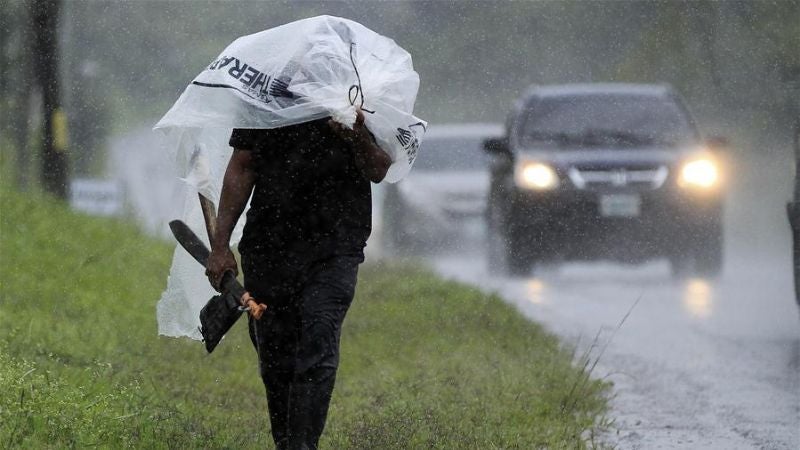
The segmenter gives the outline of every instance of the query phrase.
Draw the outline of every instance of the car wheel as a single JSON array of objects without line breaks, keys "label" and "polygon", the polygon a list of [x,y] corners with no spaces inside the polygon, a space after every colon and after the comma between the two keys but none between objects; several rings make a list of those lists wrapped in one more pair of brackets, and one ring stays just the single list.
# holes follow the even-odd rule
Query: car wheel
[{"label": "car wheel", "polygon": [[518,277],[529,275],[537,256],[541,251],[540,239],[537,239],[520,224],[525,222],[517,220],[512,212],[503,212],[496,203],[489,202],[487,213],[487,264],[489,273],[507,275]]},{"label": "car wheel", "polygon": [[507,274],[514,276],[525,276],[529,275],[533,266],[541,252],[540,240],[527,230],[518,228],[514,226],[513,217],[509,232],[509,236],[506,241],[506,258]]},{"label": "car wheel", "polygon": [[531,265],[524,252],[525,246],[521,245],[519,235],[506,227],[501,210],[494,204],[490,204],[487,213],[487,264],[489,273],[516,276],[522,276],[529,272]]},{"label": "car wheel", "polygon": [[507,272],[509,275],[518,277],[527,275],[530,273],[532,264],[530,260],[522,249],[509,245],[507,249],[506,257],[507,261]]},{"label": "car wheel", "polygon": [[668,257],[673,278],[678,279],[686,278],[692,274],[694,265],[692,257],[686,254],[676,254],[671,255]]},{"label": "car wheel", "polygon": [[723,264],[723,243],[722,228],[720,223],[716,222],[711,224],[700,227],[688,232],[689,239],[681,250],[669,257],[673,275],[677,278],[684,278],[689,276],[712,277],[718,276],[721,272]]},{"label": "car wheel", "polygon": [[487,239],[487,262],[489,273],[514,276],[523,276],[528,275],[532,266],[532,261],[525,247],[521,247],[515,240],[503,238],[499,233],[491,232]]},{"label": "car wheel", "polygon": [[715,277],[719,275],[722,269],[723,261],[723,244],[722,227],[717,223],[705,227],[698,232],[700,239],[694,253],[695,271],[697,275],[708,277]]}]

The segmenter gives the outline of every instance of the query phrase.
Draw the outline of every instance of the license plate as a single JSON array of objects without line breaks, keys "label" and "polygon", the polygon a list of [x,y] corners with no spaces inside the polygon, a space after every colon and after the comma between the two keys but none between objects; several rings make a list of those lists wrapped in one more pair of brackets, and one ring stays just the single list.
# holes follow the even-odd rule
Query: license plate
[{"label": "license plate", "polygon": [[636,217],[640,215],[641,211],[641,196],[634,194],[617,194],[613,195],[602,195],[600,198],[600,214],[604,217]]}]

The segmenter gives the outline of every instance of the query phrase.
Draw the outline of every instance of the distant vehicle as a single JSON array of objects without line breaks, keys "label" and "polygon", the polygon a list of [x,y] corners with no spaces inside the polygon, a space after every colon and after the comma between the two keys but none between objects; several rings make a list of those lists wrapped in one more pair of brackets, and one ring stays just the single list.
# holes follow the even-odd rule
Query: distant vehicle
[{"label": "distant vehicle", "polygon": [[482,239],[485,233],[482,229],[489,182],[488,157],[482,150],[483,141],[488,138],[498,138],[504,134],[501,124],[472,123],[431,125],[425,135],[412,171],[403,181],[386,187],[383,206],[383,244],[390,251],[429,249],[439,249],[476,235]]},{"label": "distant vehicle", "polygon": [[724,145],[724,138],[703,142],[693,120],[676,92],[670,86],[623,84],[585,84],[534,87],[517,103],[510,114],[505,138],[486,140],[484,149],[493,156],[487,216],[488,224],[488,256],[489,268],[519,275],[528,273],[533,265],[562,261],[608,259],[625,262],[639,262],[658,257],[668,257],[675,274],[714,276],[721,270],[723,258],[723,172],[719,156],[711,147]]}]

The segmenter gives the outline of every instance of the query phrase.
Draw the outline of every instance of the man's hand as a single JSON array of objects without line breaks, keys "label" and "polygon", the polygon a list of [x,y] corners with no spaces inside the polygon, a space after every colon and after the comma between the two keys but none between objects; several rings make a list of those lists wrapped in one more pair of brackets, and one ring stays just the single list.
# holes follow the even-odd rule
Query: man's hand
[{"label": "man's hand", "polygon": [[328,122],[329,126],[345,141],[352,145],[356,145],[363,142],[372,142],[372,137],[364,122],[365,120],[363,112],[360,108],[356,107],[356,119],[352,129],[348,128],[344,125],[331,119]]},{"label": "man's hand", "polygon": [[232,272],[234,276],[238,275],[238,266],[234,256],[230,248],[226,248],[220,251],[212,249],[207,262],[206,274],[213,288],[219,292],[221,292],[221,284],[223,277],[226,272]]},{"label": "man's hand", "polygon": [[360,108],[356,108],[357,117],[352,130],[333,120],[329,120],[329,126],[346,142],[351,145],[354,151],[356,164],[363,175],[371,181],[375,183],[382,181],[392,163],[390,156],[379,147],[364,122],[364,115]]}]

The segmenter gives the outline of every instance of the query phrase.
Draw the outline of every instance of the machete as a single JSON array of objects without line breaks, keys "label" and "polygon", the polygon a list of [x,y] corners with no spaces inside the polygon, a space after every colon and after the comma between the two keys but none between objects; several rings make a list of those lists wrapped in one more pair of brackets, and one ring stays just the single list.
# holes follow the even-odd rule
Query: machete
[{"label": "machete", "polygon": [[[201,325],[200,329],[207,350],[210,354],[223,337],[245,310],[249,310],[255,319],[259,319],[267,306],[258,303],[249,295],[238,281],[232,272],[225,272],[221,284],[223,294],[212,298],[203,308],[200,313]],[[168,224],[174,236],[180,245],[199,263],[204,267],[206,267],[210,252],[203,242],[199,238],[185,223],[179,220],[174,220]],[[241,305],[247,305],[246,309]]]}]

